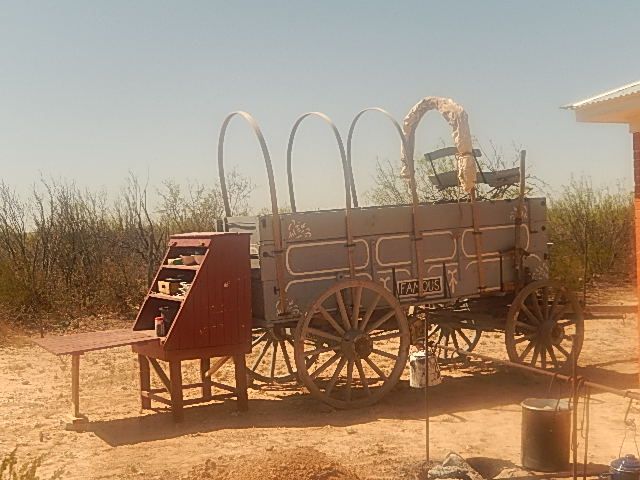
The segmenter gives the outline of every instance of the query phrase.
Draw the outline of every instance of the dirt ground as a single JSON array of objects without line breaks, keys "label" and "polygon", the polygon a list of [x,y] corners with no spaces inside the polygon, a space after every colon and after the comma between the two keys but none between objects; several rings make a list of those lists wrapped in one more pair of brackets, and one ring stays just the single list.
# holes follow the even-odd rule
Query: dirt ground
[{"label": "dirt ground", "polygon": [[[70,359],[56,358],[28,342],[0,345],[0,456],[17,446],[19,458],[45,455],[43,474],[64,467],[66,479],[148,478],[169,479],[245,478],[267,480],[271,478],[366,479],[416,478],[412,470],[425,459],[425,424],[424,391],[409,388],[406,371],[402,381],[380,404],[359,410],[337,411],[317,402],[296,385],[250,389],[250,411],[238,414],[233,400],[186,409],[184,424],[173,424],[169,413],[140,412],[137,363],[129,347],[85,354],[81,362],[81,408],[91,421],[89,432],[79,433],[65,430],[61,422],[70,409]],[[487,478],[524,477],[530,474],[520,469],[520,402],[527,397],[548,395],[549,380],[477,362],[443,369],[444,383],[430,389],[431,454],[434,459],[443,458],[450,450],[461,454]],[[635,315],[622,319],[587,320],[580,373],[592,380],[623,389],[638,388],[636,347],[637,335]],[[624,417],[628,401],[610,394],[593,393],[588,461],[600,466],[617,457],[625,434]],[[485,334],[477,350],[482,353],[506,358],[502,334]],[[631,289],[614,293],[615,301],[635,301]],[[621,453],[636,453],[631,431]],[[225,366],[216,380],[230,380],[233,372]],[[186,371],[186,381],[196,380],[195,363]],[[568,392],[556,384],[551,395]],[[317,463],[320,469],[309,473]],[[632,416],[640,414],[633,408]]]}]

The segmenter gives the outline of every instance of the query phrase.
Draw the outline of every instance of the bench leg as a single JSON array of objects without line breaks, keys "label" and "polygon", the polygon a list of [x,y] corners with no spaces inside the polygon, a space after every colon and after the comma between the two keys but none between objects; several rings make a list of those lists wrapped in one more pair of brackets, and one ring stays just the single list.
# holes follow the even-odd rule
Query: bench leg
[{"label": "bench leg", "polygon": [[211,377],[206,374],[210,368],[210,363],[211,363],[209,358],[202,358],[200,361],[200,367],[202,383],[202,395],[203,399],[207,400],[211,400],[212,396],[212,384]]},{"label": "bench leg", "polygon": [[238,411],[248,411],[248,406],[247,381],[247,376],[245,358],[245,354],[238,354],[233,356],[235,371],[235,382],[238,407]]},{"label": "bench leg", "polygon": [[173,360],[169,362],[171,390],[171,405],[174,421],[180,422],[184,419],[183,404],[183,387],[182,382],[181,361]]},{"label": "bench leg", "polygon": [[151,399],[146,396],[145,393],[149,393],[151,387],[150,370],[150,364],[148,359],[145,355],[138,354],[139,369],[140,383],[140,394],[141,406],[142,410],[151,408]]}]

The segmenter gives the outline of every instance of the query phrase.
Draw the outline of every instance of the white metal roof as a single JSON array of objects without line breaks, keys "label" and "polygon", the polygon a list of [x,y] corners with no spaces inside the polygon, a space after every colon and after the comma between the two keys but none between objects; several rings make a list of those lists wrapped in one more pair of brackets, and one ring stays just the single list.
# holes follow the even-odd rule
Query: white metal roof
[{"label": "white metal roof", "polygon": [[565,105],[561,108],[567,109],[576,110],[582,107],[599,103],[635,94],[640,93],[640,81],[637,81],[611,90],[572,104]]}]

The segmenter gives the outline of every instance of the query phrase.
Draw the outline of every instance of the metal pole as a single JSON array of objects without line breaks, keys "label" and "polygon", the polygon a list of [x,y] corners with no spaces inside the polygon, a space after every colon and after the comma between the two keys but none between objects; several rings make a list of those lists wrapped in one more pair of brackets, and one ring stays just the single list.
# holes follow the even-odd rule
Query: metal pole
[{"label": "metal pole", "polygon": [[571,432],[572,436],[571,443],[572,441],[572,476],[573,480],[577,480],[577,456],[578,452],[577,435],[577,428],[578,430],[577,422],[578,396],[577,360],[575,355],[572,354],[570,359],[572,363],[572,375],[571,379],[572,383],[572,428]]},{"label": "metal pole", "polygon": [[428,344],[429,322],[428,315],[425,313],[425,331],[424,336],[425,360],[425,370],[426,374],[425,391],[425,448],[426,468],[428,474],[430,461],[430,429],[429,406],[428,396],[429,378],[429,353]]}]

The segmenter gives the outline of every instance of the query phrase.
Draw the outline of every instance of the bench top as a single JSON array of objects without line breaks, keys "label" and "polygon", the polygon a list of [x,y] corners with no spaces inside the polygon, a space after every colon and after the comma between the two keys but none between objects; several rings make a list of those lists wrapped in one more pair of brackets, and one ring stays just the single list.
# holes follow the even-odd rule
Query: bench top
[{"label": "bench top", "polygon": [[154,341],[158,341],[154,330],[147,330],[135,331],[131,329],[116,329],[111,330],[81,333],[58,336],[52,336],[40,338],[31,338],[32,341],[46,350],[56,355],[75,354],[81,354],[87,352]]}]

